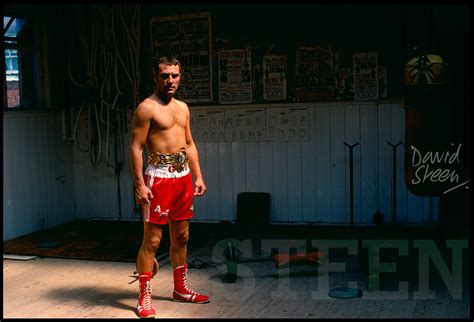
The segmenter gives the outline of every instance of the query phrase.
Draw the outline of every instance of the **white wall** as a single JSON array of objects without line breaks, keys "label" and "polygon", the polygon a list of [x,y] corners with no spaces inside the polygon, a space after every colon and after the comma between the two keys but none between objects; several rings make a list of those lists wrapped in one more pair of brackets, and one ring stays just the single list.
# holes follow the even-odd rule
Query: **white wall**
[{"label": "white wall", "polygon": [[[204,197],[195,199],[195,222],[214,222],[224,220],[236,220],[236,195],[240,192],[267,192],[271,194],[270,219],[272,223],[348,224],[350,220],[349,189],[349,150],[344,144],[361,143],[354,148],[354,216],[356,224],[370,224],[375,211],[380,210],[385,216],[385,221],[390,223],[392,212],[392,150],[387,141],[395,144],[404,140],[404,112],[398,101],[358,102],[303,104],[297,106],[308,106],[310,119],[310,141],[297,142],[197,142],[208,191]],[[3,227],[4,240],[10,239],[76,219],[102,218],[119,219],[118,179],[113,168],[107,166],[105,129],[102,129],[101,161],[97,167],[92,166],[90,152],[83,153],[68,140],[62,140],[61,115],[50,112],[12,113],[3,113],[3,176]],[[432,216],[433,222],[439,221],[439,199],[418,197],[408,192],[404,184],[403,145],[397,148],[397,222],[409,224],[427,224]],[[120,174],[121,220],[140,220],[140,214],[134,211],[133,186],[129,169],[129,150],[130,138],[129,134],[124,137],[124,165]],[[114,146],[110,140],[110,163],[114,164]],[[273,108],[269,105],[248,105],[244,108]],[[191,112],[211,108],[207,107],[191,107]],[[238,108],[238,106],[219,106],[215,108]],[[274,107],[292,106],[288,104]],[[82,135],[88,130],[82,129]],[[131,113],[127,122],[131,121]]]},{"label": "white wall", "polygon": [[72,160],[72,142],[63,142],[61,132],[61,119],[60,114],[49,112],[3,112],[3,241],[7,240],[36,231],[54,226],[75,219],[74,174]]},{"label": "white wall", "polygon": [[[271,194],[270,219],[272,223],[293,223],[348,224],[350,220],[349,189],[349,150],[344,144],[360,143],[354,150],[354,216],[356,224],[371,224],[373,213],[379,210],[385,215],[385,221],[390,223],[392,212],[392,149],[387,142],[394,144],[404,140],[404,111],[398,101],[365,102],[338,102],[296,105],[309,107],[310,125],[310,141],[297,142],[197,142],[201,160],[201,165],[208,189],[206,195],[195,200],[195,222],[213,222],[223,220],[236,220],[236,201],[238,192],[267,192]],[[101,164],[96,168],[91,165],[89,153],[83,153],[74,147],[74,168],[76,179],[75,193],[78,218],[104,217],[119,219],[117,179],[112,168],[107,167],[103,151]],[[397,222],[409,224],[424,224],[429,222],[431,215],[435,223],[439,218],[439,199],[420,198],[407,191],[404,182],[404,154],[402,145],[397,148]],[[124,141],[125,163],[120,176],[122,219],[140,220],[140,213],[134,213],[133,187],[128,165],[130,139],[129,134]],[[272,108],[268,105],[246,105],[245,108]],[[207,107],[191,107],[191,112],[211,108]],[[236,106],[216,106],[216,108],[236,108]],[[274,107],[292,106],[291,103]],[[101,148],[105,151],[105,140]]]},{"label": "white wall", "polygon": [[[106,219],[140,220],[140,213],[133,212],[135,206],[133,184],[129,168],[129,161],[130,133],[124,137],[123,146],[124,163],[118,179],[112,166],[115,165],[114,141],[111,133],[109,139],[109,160],[107,160],[107,140],[105,126],[101,130],[102,143],[101,145],[100,162],[96,168],[93,164],[90,152],[81,152],[75,145],[73,151],[73,160],[76,183],[75,189],[76,209],[78,218],[87,219],[91,218]],[[78,142],[87,142],[87,134],[83,136],[78,135]],[[120,182],[121,216],[119,206],[119,181]],[[87,123],[87,118],[84,114],[83,120],[82,123]],[[133,115],[129,115],[129,124]]]}]

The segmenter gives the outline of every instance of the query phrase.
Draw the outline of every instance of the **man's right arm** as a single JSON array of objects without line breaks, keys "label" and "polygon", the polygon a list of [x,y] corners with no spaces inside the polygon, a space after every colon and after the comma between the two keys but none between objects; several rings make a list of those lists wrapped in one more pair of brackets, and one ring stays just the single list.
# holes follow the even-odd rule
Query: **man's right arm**
[{"label": "man's right arm", "polygon": [[135,111],[131,129],[130,165],[131,172],[135,187],[135,199],[139,204],[148,203],[153,197],[151,192],[145,184],[143,177],[143,146],[145,145],[152,117],[152,112],[151,108],[143,103],[141,103]]}]

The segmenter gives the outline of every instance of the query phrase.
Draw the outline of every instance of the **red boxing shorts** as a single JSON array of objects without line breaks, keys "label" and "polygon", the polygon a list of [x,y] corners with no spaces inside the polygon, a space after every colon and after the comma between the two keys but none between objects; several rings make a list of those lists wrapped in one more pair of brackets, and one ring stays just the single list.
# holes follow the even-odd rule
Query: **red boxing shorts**
[{"label": "red boxing shorts", "polygon": [[189,168],[186,163],[183,171],[179,172],[175,170],[170,164],[156,165],[149,164],[145,172],[144,177],[145,183],[152,192],[153,198],[150,203],[142,205],[142,211],[143,219],[147,222],[162,225],[167,224],[168,220],[186,220],[191,218],[194,212],[193,207],[193,201],[194,193],[192,177]]}]

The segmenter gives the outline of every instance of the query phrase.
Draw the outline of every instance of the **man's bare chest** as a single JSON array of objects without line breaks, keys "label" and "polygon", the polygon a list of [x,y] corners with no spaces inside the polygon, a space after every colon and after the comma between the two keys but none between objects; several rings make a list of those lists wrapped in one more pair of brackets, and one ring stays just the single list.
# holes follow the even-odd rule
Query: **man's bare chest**
[{"label": "man's bare chest", "polygon": [[185,127],[186,123],[186,114],[182,111],[177,108],[175,109],[163,110],[159,110],[154,113],[152,119],[151,126],[161,129],[166,129],[174,127]]}]

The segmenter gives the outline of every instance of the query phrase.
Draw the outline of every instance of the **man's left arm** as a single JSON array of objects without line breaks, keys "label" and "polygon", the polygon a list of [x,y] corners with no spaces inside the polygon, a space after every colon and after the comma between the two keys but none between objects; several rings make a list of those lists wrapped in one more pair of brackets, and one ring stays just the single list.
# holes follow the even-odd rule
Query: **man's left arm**
[{"label": "man's left arm", "polygon": [[192,137],[190,126],[190,114],[188,108],[186,104],[187,118],[185,132],[189,162],[190,171],[195,178],[195,183],[194,194],[198,196],[203,195],[206,191],[206,186],[203,179],[201,170],[200,166],[199,155],[197,148]]}]

